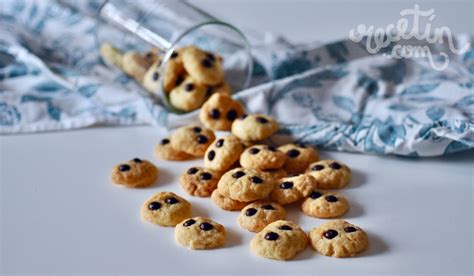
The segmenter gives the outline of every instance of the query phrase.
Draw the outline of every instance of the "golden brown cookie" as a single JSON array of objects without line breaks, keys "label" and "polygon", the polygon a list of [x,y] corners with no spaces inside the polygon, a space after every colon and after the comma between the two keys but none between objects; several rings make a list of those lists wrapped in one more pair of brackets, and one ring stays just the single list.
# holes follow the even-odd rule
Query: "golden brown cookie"
[{"label": "golden brown cookie", "polygon": [[206,150],[209,146],[215,139],[215,135],[211,130],[195,125],[188,125],[190,126],[185,126],[178,129],[171,135],[170,140],[171,146],[175,149],[182,151],[194,156],[203,156]]},{"label": "golden brown cookie", "polygon": [[207,127],[211,129],[216,130],[230,131],[232,124],[236,118],[240,117],[244,114],[244,110],[241,104],[231,98],[228,94],[222,93],[215,93],[206,101],[202,107],[200,112],[199,117],[202,123]]},{"label": "golden brown cookie", "polygon": [[368,236],[361,228],[343,220],[335,220],[323,224],[318,227],[311,230],[309,235],[311,244],[314,249],[323,255],[335,257],[350,257],[355,255],[364,250],[368,247]]},{"label": "golden brown cookie", "polygon": [[131,188],[136,188],[148,186],[154,183],[158,175],[158,171],[157,167],[150,162],[146,160],[142,160],[138,158],[135,158],[129,161],[119,164],[115,166],[112,171],[112,181],[117,184],[124,185]]},{"label": "golden brown cookie", "polygon": [[238,218],[238,222],[241,227],[249,231],[253,232],[257,232],[261,231],[264,227],[273,222],[279,220],[283,220],[286,216],[286,212],[284,208],[280,205],[276,203],[266,200],[260,200],[249,204],[242,209]]},{"label": "golden brown cookie", "polygon": [[305,172],[311,174],[315,178],[318,183],[318,189],[339,189],[344,187],[348,185],[350,181],[351,177],[351,171],[349,167],[341,162],[333,160],[322,160],[311,164]]},{"label": "golden brown cookie", "polygon": [[244,115],[234,121],[231,128],[232,133],[240,139],[244,141],[258,141],[263,140],[267,138],[273,134],[278,130],[278,125],[276,121],[270,117],[265,115],[259,114],[252,114],[250,115]]},{"label": "golden brown cookie", "polygon": [[100,49],[100,53],[101,57],[105,63],[109,65],[113,65],[119,68],[122,68],[122,61],[123,57],[122,53],[118,49],[114,47],[109,43],[103,43]]},{"label": "golden brown cookie", "polygon": [[171,145],[169,138],[163,138],[155,147],[154,151],[156,156],[160,159],[174,161],[179,161],[188,160],[195,157],[184,152],[174,149]]},{"label": "golden brown cookie", "polygon": [[194,196],[205,197],[209,197],[216,188],[219,180],[221,176],[220,172],[205,168],[201,167],[191,167],[185,172],[180,176],[180,185],[183,190],[187,193]]},{"label": "golden brown cookie", "polygon": [[315,190],[302,202],[301,208],[303,213],[307,215],[312,217],[323,218],[332,218],[339,217],[346,213],[349,208],[349,204],[346,198],[339,193],[331,192],[323,192]]},{"label": "golden brown cookie", "polygon": [[182,49],[182,59],[185,70],[190,75],[192,79],[201,84],[212,85],[217,85],[223,82],[224,78],[224,72],[222,68],[222,60],[214,54],[207,52],[203,51],[197,47],[189,46]]},{"label": "golden brown cookie", "polygon": [[171,192],[160,192],[153,195],[152,197],[145,201],[141,208],[140,214],[143,219],[157,225],[164,226],[174,226],[185,219],[191,217],[192,213],[191,205],[188,201],[181,197]]},{"label": "golden brown cookie", "polygon": [[172,106],[179,109],[183,111],[191,111],[196,109],[200,107],[204,102],[208,94],[207,91],[207,87],[197,83],[188,76],[180,85],[172,89],[169,95],[169,99]]},{"label": "golden brown cookie", "polygon": [[286,159],[286,155],[272,146],[262,145],[253,145],[245,150],[240,157],[240,163],[242,167],[247,168],[253,168],[259,170],[277,169],[282,167],[284,164]]},{"label": "golden brown cookie", "polygon": [[278,149],[286,154],[287,158],[285,163],[284,168],[289,174],[297,173],[301,173],[305,171],[311,163],[315,162],[319,160],[319,154],[317,150],[310,146],[300,143],[294,144],[296,143],[290,143],[292,144],[287,144],[279,147]]},{"label": "golden brown cookie", "polygon": [[196,250],[197,249],[211,249],[221,247],[225,244],[226,238],[226,232],[224,226],[210,219],[201,217],[196,217],[194,218],[187,219],[176,225],[175,232],[175,238],[176,242],[190,249]]},{"label": "golden brown cookie", "polygon": [[234,200],[228,197],[226,197],[220,194],[218,190],[217,189],[212,192],[211,197],[212,201],[219,207],[223,210],[228,211],[239,211],[243,208],[249,203],[247,202],[242,202]]},{"label": "golden brown cookie", "polygon": [[182,61],[181,54],[181,50],[177,48],[171,55],[165,67],[163,74],[163,86],[166,93],[169,93],[172,89],[181,84],[185,77],[185,70]]},{"label": "golden brown cookie", "polygon": [[240,156],[244,149],[244,145],[242,143],[239,139],[232,135],[227,136],[223,137],[216,140],[208,147],[204,156],[204,166],[214,170],[225,172],[230,168],[238,161]]},{"label": "golden brown cookie", "polygon": [[283,205],[290,204],[297,201],[310,194],[313,190],[317,188],[317,183],[315,179],[311,175],[307,174],[303,174],[295,176],[279,179],[275,188],[271,193],[270,198],[274,201]]},{"label": "golden brown cookie", "polygon": [[254,253],[265,258],[279,260],[288,260],[293,258],[300,252],[306,248],[308,238],[305,232],[296,224],[292,222],[283,220],[279,220],[268,225],[251,240],[250,247]]},{"label": "golden brown cookie", "polygon": [[122,68],[124,72],[128,75],[132,77],[137,81],[141,83],[145,74],[147,72],[149,65],[148,63],[140,53],[133,51],[129,51],[124,54],[122,58]]},{"label": "golden brown cookie", "polygon": [[161,64],[161,60],[156,60],[149,68],[144,76],[142,81],[142,85],[145,89],[151,93],[155,94],[159,94],[160,89],[161,91],[160,75],[159,68]]},{"label": "golden brown cookie", "polygon": [[236,168],[225,173],[219,181],[218,186],[219,193],[232,199],[243,202],[249,202],[267,198],[274,187],[274,180],[269,174],[253,169]]}]

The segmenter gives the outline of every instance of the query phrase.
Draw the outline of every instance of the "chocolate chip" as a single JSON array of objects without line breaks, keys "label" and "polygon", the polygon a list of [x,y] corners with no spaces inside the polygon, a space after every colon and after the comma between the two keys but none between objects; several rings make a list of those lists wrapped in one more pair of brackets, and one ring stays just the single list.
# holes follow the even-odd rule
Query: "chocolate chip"
[{"label": "chocolate chip", "polygon": [[266,118],[262,117],[256,117],[256,121],[263,124],[268,123],[268,120]]},{"label": "chocolate chip", "polygon": [[268,146],[268,148],[267,146],[268,150],[275,152],[276,150],[276,148],[272,146]]},{"label": "chocolate chip", "polygon": [[215,58],[213,54],[209,53],[208,52],[206,58],[214,62],[215,60]]},{"label": "chocolate chip", "polygon": [[199,133],[203,130],[199,127],[194,127],[193,130],[195,133]]},{"label": "chocolate chip", "polygon": [[208,86],[206,92],[206,96],[210,96],[213,92],[214,88],[212,86]]},{"label": "chocolate chip", "polygon": [[219,139],[218,141],[217,139],[216,146],[216,147],[220,148],[221,147],[224,145],[224,140],[223,139]]},{"label": "chocolate chip", "polygon": [[239,171],[235,172],[233,175],[232,173],[232,177],[237,179],[245,175],[245,172],[241,171]]},{"label": "chocolate chip", "polygon": [[201,180],[209,180],[213,178],[211,177],[213,177],[211,173],[203,172],[205,173],[200,174],[200,176],[199,176]]},{"label": "chocolate chip", "polygon": [[338,170],[342,168],[342,167],[339,163],[335,162],[334,162],[330,164],[329,167],[335,170]]},{"label": "chocolate chip", "polygon": [[187,83],[189,84],[186,84],[184,88],[186,92],[187,91],[190,92],[194,89],[194,85],[191,83]]},{"label": "chocolate chip", "polygon": [[215,152],[216,151],[212,150],[208,152],[207,156],[208,160],[212,161],[215,157]]},{"label": "chocolate chip", "polygon": [[322,195],[321,193],[317,191],[313,191],[310,195],[309,197],[313,199],[316,199],[322,196]]},{"label": "chocolate chip", "polygon": [[184,81],[184,78],[181,76],[179,76],[176,78],[175,85],[178,86]]},{"label": "chocolate chip", "polygon": [[258,211],[254,208],[250,208],[246,210],[245,215],[250,217],[251,216],[255,215],[257,212]]},{"label": "chocolate chip", "polygon": [[133,161],[136,163],[142,163],[142,160],[138,158],[134,158]]},{"label": "chocolate chip", "polygon": [[290,150],[286,153],[288,157],[293,158],[295,158],[300,155],[300,151],[299,151],[295,149],[292,149]]},{"label": "chocolate chip", "polygon": [[169,141],[171,140],[164,138],[166,139],[162,139],[160,143],[162,144],[160,145],[165,145],[171,142]]},{"label": "chocolate chip", "polygon": [[215,109],[211,109],[209,112],[209,116],[213,119],[217,119],[216,120],[220,118],[220,113],[218,109],[217,108],[213,108]]},{"label": "chocolate chip", "polygon": [[327,230],[327,231],[323,233],[323,236],[328,239],[332,239],[336,237],[338,234],[338,232],[336,230],[331,229]]},{"label": "chocolate chip", "polygon": [[211,68],[213,65],[213,61],[209,59],[205,58],[207,59],[203,59],[201,63],[202,65],[203,66],[207,68]]},{"label": "chocolate chip", "polygon": [[326,201],[333,203],[333,202],[337,202],[338,200],[336,196],[332,195],[328,195],[326,196],[325,197]]},{"label": "chocolate chip", "polygon": [[260,207],[263,209],[268,210],[275,210],[275,209],[271,204],[267,204]]},{"label": "chocolate chip", "polygon": [[319,171],[324,169],[324,166],[322,165],[316,165],[312,167],[311,170],[314,171]]},{"label": "chocolate chip", "polygon": [[151,59],[153,55],[153,53],[149,52],[147,52],[145,56],[146,59]]},{"label": "chocolate chip", "polygon": [[289,189],[293,188],[293,184],[294,186],[293,182],[287,181],[280,183],[280,186],[278,186],[282,189]]},{"label": "chocolate chip", "polygon": [[177,52],[173,52],[170,57],[172,59],[176,59],[174,58],[178,57],[178,53]]},{"label": "chocolate chip", "polygon": [[186,220],[183,224],[183,226],[188,227],[196,223],[197,222],[193,219],[190,219]]},{"label": "chocolate chip", "polygon": [[198,169],[194,167],[193,167],[189,169],[188,169],[187,173],[191,175],[197,173],[198,171]]},{"label": "chocolate chip", "polygon": [[202,135],[198,135],[197,138],[197,142],[200,144],[204,144],[208,142],[208,138],[206,136]]},{"label": "chocolate chip", "polygon": [[152,202],[148,205],[148,209],[153,211],[155,210],[159,210],[161,207],[161,203],[157,202],[158,201],[154,201]]},{"label": "chocolate chip", "polygon": [[249,116],[247,114],[243,114],[239,119],[243,120],[247,117]]},{"label": "chocolate chip", "polygon": [[347,233],[349,233],[357,231],[358,230],[354,227],[350,226],[346,227],[345,226],[344,231]]},{"label": "chocolate chip", "polygon": [[123,164],[118,167],[119,171],[123,172],[128,171],[132,168],[130,166],[126,164]]},{"label": "chocolate chip", "polygon": [[263,181],[260,177],[256,176],[252,176],[251,179],[252,182],[256,184],[260,184],[264,182]]},{"label": "chocolate chip", "polygon": [[259,153],[261,151],[257,148],[250,148],[249,151],[250,154],[254,155]]},{"label": "chocolate chip", "polygon": [[179,200],[174,197],[168,197],[170,198],[166,198],[165,201],[166,203],[172,205],[180,202],[179,201]]},{"label": "chocolate chip", "polygon": [[226,117],[229,121],[233,121],[237,118],[237,114],[236,110],[232,109],[227,113]]},{"label": "chocolate chip", "polygon": [[264,237],[266,240],[273,241],[278,239],[279,237],[279,235],[277,233],[273,232],[268,232]]},{"label": "chocolate chip", "polygon": [[283,225],[278,228],[281,230],[292,230],[292,227],[291,227],[287,225]]},{"label": "chocolate chip", "polygon": [[208,231],[213,229],[214,228],[212,224],[205,222],[204,222],[200,224],[200,229],[204,231]]},{"label": "chocolate chip", "polygon": [[152,76],[153,81],[157,81],[159,77],[159,73],[158,72],[154,72]]}]

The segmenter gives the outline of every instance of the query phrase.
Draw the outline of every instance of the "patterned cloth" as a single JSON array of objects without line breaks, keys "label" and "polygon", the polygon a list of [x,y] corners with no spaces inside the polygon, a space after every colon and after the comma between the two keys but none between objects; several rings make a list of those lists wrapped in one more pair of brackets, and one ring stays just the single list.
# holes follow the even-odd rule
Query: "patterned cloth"
[{"label": "patterned cloth", "polygon": [[[254,35],[248,30],[253,46],[254,66],[253,87],[236,94],[236,98],[242,101],[249,112],[259,112],[274,116],[281,123],[281,129],[272,142],[281,143],[289,138],[316,145],[323,148],[357,152],[417,156],[435,156],[474,148],[474,51],[471,47],[464,55],[449,55],[450,64],[447,70],[440,72],[432,69],[426,59],[388,59],[381,53],[374,55],[366,53],[364,41],[355,43],[348,40],[327,44],[294,45],[282,39],[267,35]],[[0,133],[15,133],[73,129],[95,125],[157,124],[171,128],[197,120],[197,111],[184,115],[171,114],[127,77],[108,68],[100,60],[94,38],[95,19],[92,15],[100,5],[100,1],[83,1],[81,11],[54,1],[26,1],[8,0],[0,4],[0,122]],[[474,43],[472,37],[456,36],[456,44]],[[429,46],[437,51],[450,53],[445,44]],[[168,21],[163,27],[172,28]]]}]

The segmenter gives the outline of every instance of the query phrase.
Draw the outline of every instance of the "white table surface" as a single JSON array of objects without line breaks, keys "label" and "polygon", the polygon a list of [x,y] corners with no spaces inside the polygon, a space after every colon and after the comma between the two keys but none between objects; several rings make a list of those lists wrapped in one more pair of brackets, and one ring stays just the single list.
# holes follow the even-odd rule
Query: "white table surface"
[{"label": "white table surface", "polygon": [[[236,222],[237,213],[220,211],[207,199],[186,196],[178,186],[178,175],[192,165],[199,165],[200,161],[168,162],[153,158],[153,147],[165,133],[163,129],[141,126],[137,127],[99,127],[67,132],[4,136],[0,137],[0,229],[1,233],[0,272],[5,275],[20,274],[65,275],[69,274],[92,275],[118,274],[137,275],[268,275],[326,275],[330,274],[371,275],[473,275],[473,217],[474,151],[438,158],[415,159],[392,156],[377,156],[332,152],[321,152],[323,157],[339,159],[351,165],[354,172],[353,183],[341,192],[351,201],[351,209],[344,218],[364,228],[370,236],[370,249],[356,258],[338,259],[318,255],[308,248],[293,261],[283,262],[272,261],[253,256],[248,247],[252,234],[241,229]],[[330,40],[345,36],[345,26],[361,23],[388,24],[387,18],[396,18],[399,10],[413,4],[392,2],[386,5],[396,8],[385,9],[375,2],[364,2],[371,10],[371,16],[339,11],[337,3],[318,1],[311,3],[265,2],[254,3],[247,1],[236,3],[209,1],[196,1],[212,12],[237,24],[285,33],[296,41],[308,41],[307,34],[320,33],[315,39]],[[188,198],[193,204],[195,215],[209,216],[226,226],[230,235],[226,248],[208,251],[191,251],[174,244],[173,228],[162,228],[140,221],[139,209],[143,201],[156,191],[173,191]],[[110,169],[115,163],[137,157],[152,160],[160,169],[160,178],[154,186],[144,189],[128,189],[114,185],[109,179]],[[461,20],[473,20],[465,10],[473,5],[463,1],[445,5],[439,20],[459,31],[469,31]],[[296,206],[289,208],[289,218],[300,224],[307,231],[325,221],[303,216]],[[294,18],[279,18],[286,11],[300,15]],[[339,3],[343,7],[355,3],[344,1]],[[454,12],[452,7],[464,6]],[[436,8],[442,4],[432,3]]]}]

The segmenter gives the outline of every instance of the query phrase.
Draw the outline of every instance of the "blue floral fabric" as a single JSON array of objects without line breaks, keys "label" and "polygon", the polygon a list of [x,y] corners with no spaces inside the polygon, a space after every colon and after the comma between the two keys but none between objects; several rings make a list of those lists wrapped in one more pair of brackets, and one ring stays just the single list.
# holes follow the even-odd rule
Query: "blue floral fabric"
[{"label": "blue floral fabric", "polygon": [[[381,53],[374,56],[366,52],[364,42],[357,43],[346,40],[327,44],[294,45],[282,39],[269,36],[249,35],[253,45],[254,69],[252,87],[236,94],[236,98],[243,102],[249,112],[264,113],[276,117],[282,128],[272,140],[277,144],[290,139],[317,145],[322,148],[356,152],[413,156],[436,156],[474,148],[474,40],[467,36],[456,36],[456,42],[460,44],[471,42],[471,48],[462,55],[449,54],[450,66],[442,72],[432,69],[426,59],[388,59]],[[63,130],[99,125],[155,124],[172,128],[197,120],[197,112],[181,115],[169,113],[159,102],[152,98],[128,77],[105,66],[100,59],[94,37],[95,19],[93,15],[101,1],[83,1],[81,10],[53,1],[3,1],[0,7],[0,110],[0,133],[12,133]],[[430,46],[434,51],[450,53],[445,44]],[[171,24],[163,24],[172,33]]]}]

